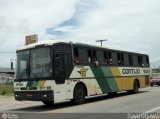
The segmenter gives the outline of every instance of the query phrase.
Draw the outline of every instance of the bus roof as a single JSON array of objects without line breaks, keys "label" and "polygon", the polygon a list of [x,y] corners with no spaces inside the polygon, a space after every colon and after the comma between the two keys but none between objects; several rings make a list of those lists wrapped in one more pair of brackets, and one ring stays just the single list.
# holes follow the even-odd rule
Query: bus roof
[{"label": "bus roof", "polygon": [[69,41],[59,40],[44,40],[46,41],[41,41],[36,43],[24,46],[21,47],[17,49],[17,51],[22,50],[28,49],[35,48],[35,46],[41,45],[48,46],[58,43],[69,43]]},{"label": "bus roof", "polygon": [[24,46],[21,47],[17,49],[17,51],[22,50],[34,48],[39,45],[49,46],[54,44],[61,43],[71,43],[80,45],[93,47],[97,47],[97,46],[86,44],[85,43],[73,42],[69,40],[47,40],[43,41],[32,44]]},{"label": "bus roof", "polygon": [[50,46],[54,44],[61,43],[71,43],[75,45],[80,46],[88,47],[102,49],[107,49],[115,51],[127,52],[128,53],[133,53],[146,55],[146,54],[134,52],[119,50],[121,49],[117,50],[119,49],[114,49],[106,47],[99,46],[87,44],[78,42],[73,42],[69,40],[47,40],[43,41],[32,44],[24,46],[22,46],[22,47],[17,49],[17,51],[26,50],[26,49],[30,49],[34,48],[39,45]]}]

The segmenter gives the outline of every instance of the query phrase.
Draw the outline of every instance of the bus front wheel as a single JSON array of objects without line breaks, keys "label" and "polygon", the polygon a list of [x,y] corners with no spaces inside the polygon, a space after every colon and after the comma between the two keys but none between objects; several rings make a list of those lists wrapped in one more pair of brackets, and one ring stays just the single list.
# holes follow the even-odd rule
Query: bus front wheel
[{"label": "bus front wheel", "polygon": [[73,95],[73,100],[71,100],[75,103],[73,104],[80,104],[84,103],[85,99],[85,90],[83,86],[81,85],[77,85],[74,90]]}]

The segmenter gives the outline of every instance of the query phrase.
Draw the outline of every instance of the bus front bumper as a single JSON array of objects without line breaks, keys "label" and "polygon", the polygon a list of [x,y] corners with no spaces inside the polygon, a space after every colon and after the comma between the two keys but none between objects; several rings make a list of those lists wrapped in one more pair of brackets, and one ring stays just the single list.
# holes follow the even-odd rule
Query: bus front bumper
[{"label": "bus front bumper", "polygon": [[22,101],[22,100],[37,101],[54,101],[53,90],[49,90],[51,91],[15,91],[14,94],[15,100]]}]

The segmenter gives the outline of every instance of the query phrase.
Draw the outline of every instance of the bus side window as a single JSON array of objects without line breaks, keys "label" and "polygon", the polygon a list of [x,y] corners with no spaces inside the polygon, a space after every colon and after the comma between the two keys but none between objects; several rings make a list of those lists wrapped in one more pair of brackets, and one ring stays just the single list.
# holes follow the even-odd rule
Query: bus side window
[{"label": "bus side window", "polygon": [[125,54],[121,53],[121,65],[124,65],[124,55]]},{"label": "bus side window", "polygon": [[78,48],[74,48],[74,63],[76,64],[80,64],[79,55]]},{"label": "bus side window", "polygon": [[121,58],[120,53],[117,53],[117,57],[118,65],[121,65]]},{"label": "bus side window", "polygon": [[92,61],[92,54],[90,49],[88,49],[88,59],[89,65]]},{"label": "bus side window", "polygon": [[124,53],[124,65],[126,66],[130,65],[129,64],[128,54],[126,53]]},{"label": "bus side window", "polygon": [[110,52],[108,52],[108,64],[111,65],[112,65],[112,53]]},{"label": "bus side window", "polygon": [[149,59],[147,55],[146,58],[146,67],[149,67],[150,66],[149,61]]},{"label": "bus side window", "polygon": [[118,65],[124,65],[124,55],[121,53],[117,53],[117,57]]},{"label": "bus side window", "polygon": [[104,55],[103,51],[99,50],[97,50],[96,54],[98,62],[99,62],[99,65],[103,65],[104,63]]},{"label": "bus side window", "polygon": [[78,47],[79,59],[81,65],[85,65],[88,64],[88,57],[86,49],[85,49],[82,47],[80,47],[79,49]]},{"label": "bus side window", "polygon": [[149,67],[149,60],[147,55],[146,55],[142,57],[144,58],[143,59],[144,67]]},{"label": "bus side window", "polygon": [[98,62],[96,50],[93,50],[93,63],[95,67],[99,67],[99,62]]},{"label": "bus side window", "polygon": [[130,54],[128,54],[129,66],[132,66],[133,64],[133,56]]},{"label": "bus side window", "polygon": [[142,65],[141,64],[140,56],[136,56],[138,57],[138,65]]},{"label": "bus side window", "polygon": [[105,50],[104,55],[104,64],[108,64],[108,58],[109,60],[107,52]]},{"label": "bus side window", "polygon": [[113,65],[117,66],[118,62],[117,64],[118,60],[117,62],[117,53],[116,52],[112,52],[111,55],[112,58],[110,58],[111,60],[109,61],[112,61],[112,65]]},{"label": "bus side window", "polygon": [[138,56],[138,65],[143,67],[144,66],[143,57],[142,56]]}]

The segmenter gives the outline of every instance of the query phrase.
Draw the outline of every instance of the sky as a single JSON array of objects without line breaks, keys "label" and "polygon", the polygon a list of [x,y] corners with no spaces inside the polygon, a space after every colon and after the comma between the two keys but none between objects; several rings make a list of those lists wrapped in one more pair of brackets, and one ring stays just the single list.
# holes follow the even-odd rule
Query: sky
[{"label": "sky", "polygon": [[148,54],[150,58],[150,62],[152,68],[160,66],[160,9],[160,0],[0,0],[0,67],[10,67],[10,59],[16,59],[16,49],[20,47],[25,45],[25,36],[34,34],[38,34],[38,41],[49,40],[54,40],[61,39],[66,40],[70,39],[75,42],[78,42],[96,45],[101,45],[95,40],[107,39],[107,41],[103,43],[104,48],[105,47],[128,51],[144,53]]}]

